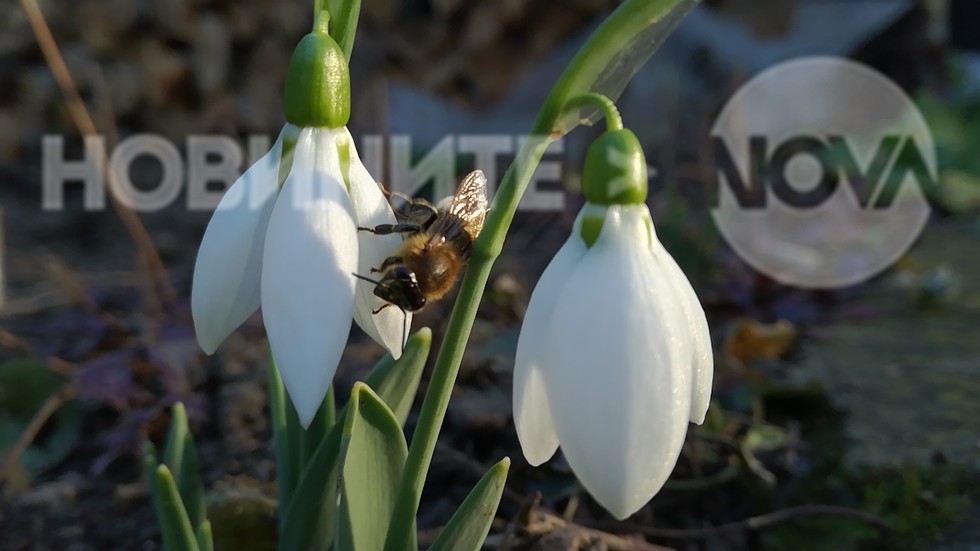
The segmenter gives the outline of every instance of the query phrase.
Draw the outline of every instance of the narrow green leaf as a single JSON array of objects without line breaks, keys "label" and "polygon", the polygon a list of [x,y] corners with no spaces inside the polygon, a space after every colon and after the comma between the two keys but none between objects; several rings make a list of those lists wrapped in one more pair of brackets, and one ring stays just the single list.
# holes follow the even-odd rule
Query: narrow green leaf
[{"label": "narrow green leaf", "polygon": [[[302,472],[306,463],[306,458],[304,450],[305,444],[305,431],[299,419],[295,406],[292,401],[287,392],[285,409],[286,421],[285,437],[288,451],[287,456],[290,470],[294,473],[294,485]],[[291,490],[296,491],[295,487]]]},{"label": "narrow green leaf", "polygon": [[[173,405],[171,412],[171,420],[163,455],[164,463],[175,480],[178,493],[192,526],[200,525],[205,519],[204,492],[198,457],[192,434],[190,433],[186,409],[182,403],[178,402]],[[158,466],[153,465],[154,471]]]},{"label": "narrow green leaf", "polygon": [[325,1],[330,15],[329,34],[342,48],[349,62],[350,59],[361,7],[361,0],[318,0],[322,5]]},{"label": "narrow green leaf", "polygon": [[383,548],[407,454],[407,444],[397,419],[384,401],[365,384],[359,382],[354,385],[344,427],[344,455],[341,482],[341,500],[336,547],[337,551],[378,550]]},{"label": "narrow green leaf", "polygon": [[200,526],[206,519],[206,513],[204,495],[204,490],[197,451],[191,433],[186,433],[183,448],[183,454],[181,471],[177,479],[178,490],[192,526]]},{"label": "narrow green leaf", "polygon": [[294,551],[319,551],[329,549],[334,539],[338,498],[337,482],[340,471],[340,457],[345,411],[320,444],[308,463],[300,478],[291,501],[287,505],[280,501],[280,514],[279,549]]},{"label": "narrow green leaf", "polygon": [[509,458],[505,458],[490,469],[481,479],[467,497],[434,542],[429,551],[479,551],[488,534],[501,498],[510,464]]},{"label": "narrow green leaf", "polygon": [[[143,445],[144,456],[143,461],[151,498],[153,504],[157,519],[158,526],[163,527],[164,521],[163,507],[160,498],[156,482],[158,462],[153,444],[147,441]],[[170,551],[166,541],[162,541],[161,551]]]},{"label": "narrow green leaf", "polygon": [[156,492],[159,498],[159,509],[162,522],[161,527],[163,544],[170,551],[199,551],[197,539],[178,492],[176,483],[170,469],[165,465],[161,465],[156,468],[155,478]]},{"label": "narrow green leaf", "polygon": [[213,551],[214,547],[213,542],[213,537],[211,525],[208,520],[204,520],[198,527],[196,534],[196,540],[200,551]]},{"label": "narrow green leaf", "polygon": [[[699,0],[629,0],[622,3],[600,26],[578,52],[555,85],[538,115],[532,134],[538,136],[550,134],[556,137],[566,134],[582,123],[596,120],[600,114],[594,107],[576,113],[563,113],[568,102],[578,96],[591,92],[600,94],[615,102],[635,75],[664,42],[688,12],[697,4]],[[584,119],[580,114],[589,114]]]},{"label": "narrow green leaf", "polygon": [[171,412],[171,420],[164,449],[163,460],[164,464],[168,466],[170,471],[176,479],[180,479],[184,457],[184,448],[189,432],[185,406],[180,402],[176,402],[173,406]]},{"label": "narrow green leaf", "polygon": [[328,387],[328,392],[321,406],[310,425],[306,430],[302,432],[303,446],[303,455],[300,466],[301,470],[307,465],[309,461],[316,451],[321,441],[327,436],[335,421],[335,411],[333,386]]},{"label": "narrow green leaf", "polygon": [[414,401],[431,346],[433,332],[427,327],[423,327],[409,338],[401,357],[396,361],[387,355],[379,361],[365,379],[364,383],[377,393],[393,412],[400,426],[404,427]]},{"label": "narrow green leaf", "polygon": [[[343,431],[350,407],[345,406],[327,433],[308,457],[305,468],[288,484],[294,489],[284,496],[282,458],[288,457],[291,447],[284,436],[287,424],[286,408],[293,408],[273,365],[270,369],[270,401],[277,454],[276,459],[280,482],[280,517],[279,548],[294,550],[327,550],[334,541],[338,500],[338,480],[340,473],[340,458]],[[410,337],[402,357],[396,362],[388,356],[381,360],[366,379],[384,390],[378,393],[383,400],[398,403],[401,424],[406,419],[419,382],[431,342],[431,330],[425,327]],[[325,406],[333,399],[329,393]],[[293,464],[285,464],[287,472]]]},{"label": "narrow green leaf", "polygon": [[[270,415],[275,449],[276,477],[278,486],[278,499],[281,508],[286,504],[290,503],[299,473],[296,467],[299,461],[291,454],[292,450],[289,437],[290,432],[287,428],[287,412],[292,406],[289,402],[283,383],[270,352],[269,357],[268,379]],[[280,515],[280,521],[284,516]]]}]

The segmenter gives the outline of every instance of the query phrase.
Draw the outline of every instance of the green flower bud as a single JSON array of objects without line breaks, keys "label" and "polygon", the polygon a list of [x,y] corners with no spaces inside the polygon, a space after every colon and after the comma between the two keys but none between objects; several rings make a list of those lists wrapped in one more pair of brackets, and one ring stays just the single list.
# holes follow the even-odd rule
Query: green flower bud
[{"label": "green flower bud", "polygon": [[314,32],[303,37],[297,46],[289,63],[285,86],[284,101],[284,111],[287,122],[299,127],[319,127],[338,128],[346,126],[350,116],[350,80],[348,64],[344,52],[326,32],[328,16],[322,11],[316,23]]},{"label": "green flower bud", "polygon": [[635,134],[627,129],[613,129],[603,133],[590,145],[586,154],[583,177],[583,190],[586,200],[591,203],[603,205],[628,204],[645,204],[648,188],[647,166],[642,148]]}]

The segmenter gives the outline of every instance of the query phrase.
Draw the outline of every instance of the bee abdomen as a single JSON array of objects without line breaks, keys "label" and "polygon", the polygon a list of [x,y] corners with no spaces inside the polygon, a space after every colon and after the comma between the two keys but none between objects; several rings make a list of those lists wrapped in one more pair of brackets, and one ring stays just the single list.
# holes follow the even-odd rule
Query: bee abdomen
[{"label": "bee abdomen", "polygon": [[429,300],[437,300],[443,297],[454,285],[464,264],[464,262],[459,253],[446,247],[438,247],[431,249],[428,253],[412,259],[409,266],[415,273],[421,290]]}]

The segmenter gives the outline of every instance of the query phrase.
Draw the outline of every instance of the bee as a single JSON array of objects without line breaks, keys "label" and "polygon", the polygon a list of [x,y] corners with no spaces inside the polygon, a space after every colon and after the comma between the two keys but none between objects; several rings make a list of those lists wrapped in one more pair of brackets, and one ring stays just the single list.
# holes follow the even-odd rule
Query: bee
[{"label": "bee", "polygon": [[427,304],[441,299],[452,289],[469,260],[472,245],[482,231],[488,207],[486,175],[477,169],[463,178],[454,195],[434,205],[425,200],[386,192],[387,196],[396,195],[407,200],[405,206],[396,213],[403,223],[378,225],[373,228],[359,227],[358,231],[366,231],[379,235],[401,234],[404,238],[400,248],[377,268],[371,268],[371,272],[381,274],[378,281],[354,273],[357,278],[375,284],[374,294],[387,302],[376,310],[375,314],[387,307],[393,305],[407,312],[419,311]]}]

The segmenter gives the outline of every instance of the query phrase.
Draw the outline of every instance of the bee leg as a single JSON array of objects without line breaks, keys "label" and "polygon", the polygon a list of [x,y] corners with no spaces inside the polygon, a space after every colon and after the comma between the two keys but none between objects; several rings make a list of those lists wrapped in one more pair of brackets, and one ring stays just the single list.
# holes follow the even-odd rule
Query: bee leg
[{"label": "bee leg", "polygon": [[395,264],[403,262],[403,258],[398,256],[390,256],[384,260],[379,268],[371,268],[370,271],[372,273],[379,273],[385,271],[389,267]]},{"label": "bee leg", "polygon": [[392,305],[391,304],[386,302],[383,305],[376,309],[372,311],[372,314],[375,315],[379,313],[386,308]]},{"label": "bee leg", "polygon": [[418,201],[410,196],[400,192],[390,190],[382,183],[378,181],[378,185],[384,196],[390,203],[392,198],[396,198],[401,200],[407,205],[414,205],[419,203]]},{"label": "bee leg", "polygon": [[361,227],[357,227],[358,231],[367,231],[379,235],[389,235],[394,233],[403,234],[413,234],[421,232],[421,227],[416,224],[383,224],[373,227],[375,228]]}]

